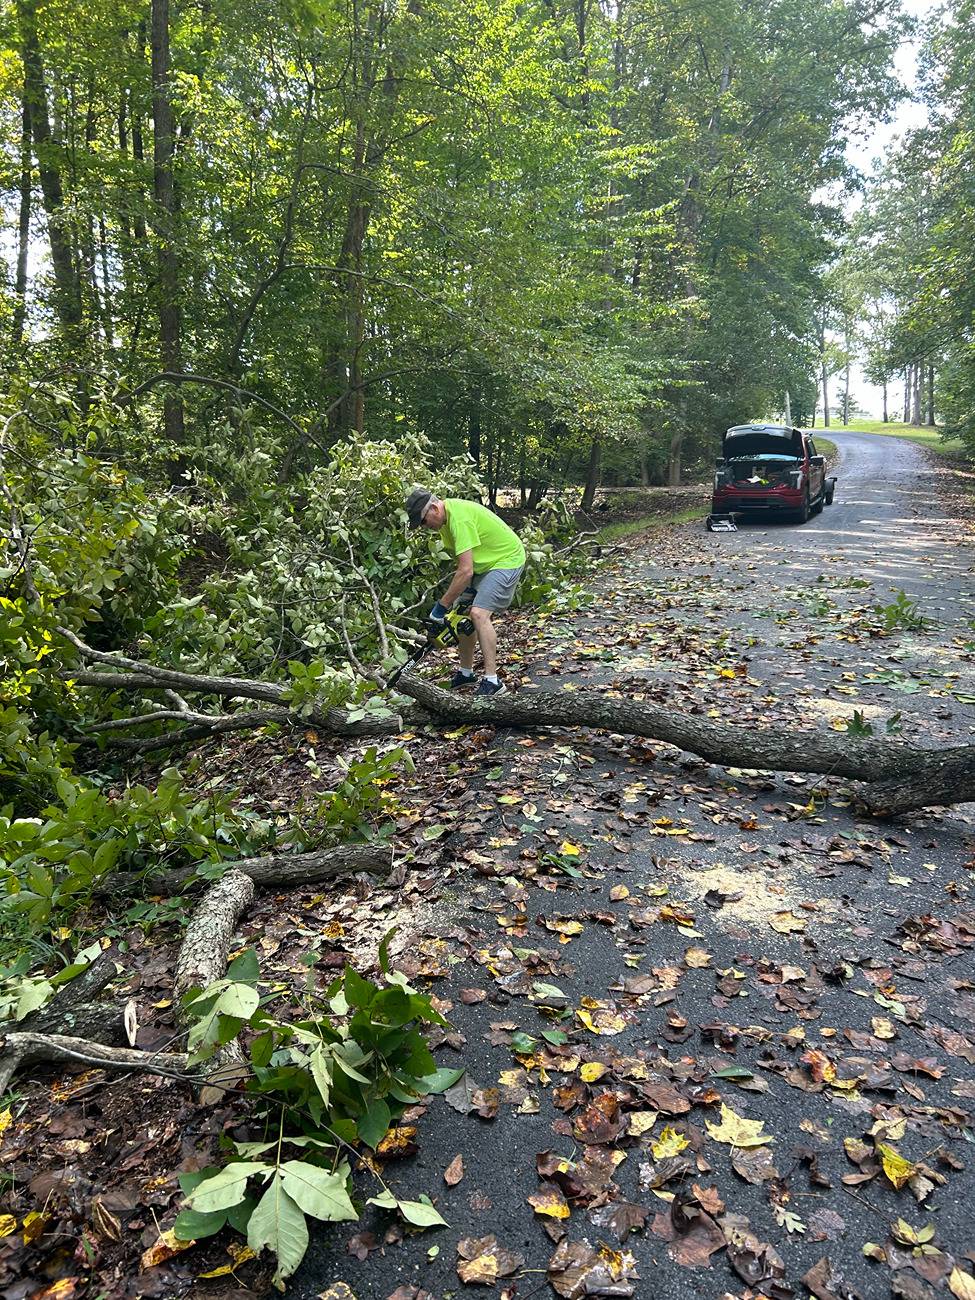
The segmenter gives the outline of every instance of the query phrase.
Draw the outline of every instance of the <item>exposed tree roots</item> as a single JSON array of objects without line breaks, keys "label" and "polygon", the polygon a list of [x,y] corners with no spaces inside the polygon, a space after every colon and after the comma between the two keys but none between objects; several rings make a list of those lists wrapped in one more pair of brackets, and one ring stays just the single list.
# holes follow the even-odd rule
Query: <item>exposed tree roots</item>
[{"label": "exposed tree roots", "polygon": [[817,732],[791,731],[774,727],[751,728],[684,713],[651,703],[592,691],[556,692],[533,690],[491,698],[467,697],[441,689],[408,672],[400,680],[398,688],[433,714],[453,722],[490,723],[527,728],[546,726],[592,728],[663,741],[718,765],[846,777],[854,781],[857,800],[871,815],[885,817],[926,807],[975,801],[975,745],[938,750],[922,749],[906,743]]}]

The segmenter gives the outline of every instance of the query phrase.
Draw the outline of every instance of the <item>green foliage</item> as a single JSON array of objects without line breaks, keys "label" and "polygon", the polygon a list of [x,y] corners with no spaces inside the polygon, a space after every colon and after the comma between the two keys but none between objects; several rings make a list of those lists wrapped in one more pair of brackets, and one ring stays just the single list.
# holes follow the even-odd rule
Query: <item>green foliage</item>
[{"label": "green foliage", "polygon": [[213,864],[241,856],[270,841],[273,825],[245,811],[234,812],[228,800],[213,793],[208,798],[188,798],[180,773],[172,768],[163,773],[155,792],[137,784],[113,799],[91,784],[63,774],[57,780],[58,799],[34,817],[17,817],[10,805],[0,812],[1,908],[9,913],[25,913],[37,928],[63,922],[91,900],[94,889],[113,870],[139,871],[196,864],[204,875],[212,872]]},{"label": "green foliage", "polygon": [[[252,949],[238,955],[223,978],[202,990],[190,990],[184,999],[192,1022],[188,1043],[192,1062],[203,1063],[248,1027],[251,1073],[246,1086],[254,1100],[254,1119],[264,1121],[268,1137],[260,1141],[233,1144],[236,1158],[226,1165],[180,1178],[186,1203],[175,1223],[175,1233],[184,1240],[214,1234],[226,1224],[245,1234],[252,1249],[268,1248],[277,1256],[276,1284],[281,1288],[300,1263],[308,1244],[307,1215],[324,1221],[356,1220],[348,1157],[363,1145],[375,1150],[404,1109],[425,1096],[451,1086],[464,1071],[438,1069],[421,1033],[423,1025],[447,1025],[427,996],[414,990],[402,975],[389,969],[387,954],[389,934],[380,949],[383,981],[373,983],[348,966],[319,999],[307,992],[305,1014],[299,1021],[284,1021],[271,1014],[275,993],[260,991],[258,961]],[[426,1227],[445,1223],[426,1197],[411,1201],[397,1199],[387,1187],[369,1203],[398,1212],[413,1226]]]},{"label": "green foliage", "polygon": [[894,601],[886,605],[879,604],[874,607],[876,613],[882,617],[885,630],[889,632],[898,629],[914,631],[925,631],[931,624],[931,620],[919,612],[918,600],[909,597],[902,589],[896,593]]},{"label": "green foliage", "polygon": [[83,972],[101,952],[101,945],[97,942],[77,954],[73,960],[65,963],[54,974],[30,975],[32,955],[25,951],[7,966],[0,966],[0,1022],[11,1019],[18,1022],[44,1007],[60,988]]},{"label": "green foliage", "polygon": [[[355,837],[370,838],[377,834],[376,821],[386,817],[386,824],[378,833],[391,830],[390,816],[398,806],[395,794],[388,788],[401,781],[403,773],[414,772],[413,761],[407,749],[397,745],[380,754],[375,746],[369,746],[361,756],[351,759],[338,756],[337,763],[343,775],[337,786],[321,794],[309,816],[299,809],[297,815],[304,847],[310,848]],[[320,771],[313,753],[306,765],[315,775]]]}]

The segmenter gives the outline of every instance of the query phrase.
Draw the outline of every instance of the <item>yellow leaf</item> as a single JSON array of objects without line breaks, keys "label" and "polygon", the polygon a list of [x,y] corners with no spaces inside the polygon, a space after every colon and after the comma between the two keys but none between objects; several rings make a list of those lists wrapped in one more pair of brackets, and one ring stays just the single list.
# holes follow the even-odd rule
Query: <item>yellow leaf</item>
[{"label": "yellow leaf", "polygon": [[879,1143],[876,1148],[877,1152],[880,1156],[884,1173],[895,1189],[900,1190],[916,1172],[916,1166],[887,1144]]},{"label": "yellow leaf", "polygon": [[172,1229],[163,1232],[153,1245],[143,1252],[141,1259],[141,1268],[145,1270],[157,1266],[194,1245],[195,1241],[184,1241],[176,1236]]},{"label": "yellow leaf", "polygon": [[580,846],[573,843],[567,840],[563,840],[559,850],[560,854],[564,856],[580,856],[582,851]]},{"label": "yellow leaf", "polygon": [[956,1266],[950,1275],[948,1281],[949,1291],[959,1300],[975,1300],[975,1277]]},{"label": "yellow leaf", "polygon": [[593,1013],[586,1010],[578,1010],[576,1014],[579,1020],[594,1034],[611,1036],[622,1032],[625,1028],[625,1019],[620,1015],[607,1010]]},{"label": "yellow leaf", "polygon": [[551,1217],[558,1220],[568,1219],[570,1215],[570,1209],[561,1190],[557,1188],[551,1188],[532,1195],[527,1198],[537,1215]]},{"label": "yellow leaf", "polygon": [[22,1225],[23,1237],[25,1245],[31,1244],[43,1234],[48,1218],[42,1213],[33,1210],[24,1219]]},{"label": "yellow leaf", "polygon": [[727,668],[718,669],[718,674],[719,678],[730,679],[734,679],[736,675],[735,670]]},{"label": "yellow leaf", "polygon": [[718,1125],[706,1121],[706,1128],[711,1137],[735,1147],[747,1148],[760,1146],[775,1140],[770,1136],[762,1133],[763,1120],[750,1120],[738,1114],[722,1102],[720,1113],[722,1122]]},{"label": "yellow leaf", "polygon": [[897,1030],[890,1019],[883,1017],[871,1017],[871,1023],[874,1035],[881,1039],[889,1040],[897,1037]]},{"label": "yellow leaf", "polygon": [[0,1135],[6,1132],[12,1121],[12,1112],[10,1108],[8,1108],[0,1112]]},{"label": "yellow leaf", "polygon": [[649,1110],[645,1111],[631,1112],[628,1116],[628,1133],[635,1137],[640,1137],[652,1129],[659,1115],[658,1111]]},{"label": "yellow leaf", "polygon": [[805,930],[806,920],[797,916],[790,911],[780,911],[772,915],[769,922],[772,928],[781,933],[785,934]]},{"label": "yellow leaf", "polygon": [[567,937],[575,936],[583,932],[584,927],[582,923],[576,920],[565,920],[548,918],[545,922],[546,928]]},{"label": "yellow leaf", "polygon": [[225,1264],[196,1276],[198,1280],[205,1279],[210,1279],[228,1275],[233,1271],[235,1265],[231,1264]]},{"label": "yellow leaf", "polygon": [[4,1238],[10,1236],[16,1229],[17,1225],[17,1221],[15,1217],[10,1215],[2,1215],[0,1218],[0,1238]]},{"label": "yellow leaf", "polygon": [[480,1283],[486,1285],[492,1285],[498,1278],[498,1258],[492,1254],[482,1254],[471,1260],[465,1260],[458,1263],[457,1268],[458,1277],[466,1284]]},{"label": "yellow leaf", "polygon": [[689,1140],[685,1135],[668,1126],[662,1130],[657,1141],[650,1145],[655,1159],[667,1159],[677,1155],[689,1146]]},{"label": "yellow leaf", "polygon": [[601,1078],[607,1071],[608,1067],[602,1063],[594,1062],[587,1062],[582,1065],[579,1071],[580,1078],[585,1082],[590,1083],[594,1082]]},{"label": "yellow leaf", "polygon": [[702,969],[708,967],[712,959],[712,955],[704,949],[699,947],[691,947],[685,953],[684,962],[689,968],[696,969]]}]

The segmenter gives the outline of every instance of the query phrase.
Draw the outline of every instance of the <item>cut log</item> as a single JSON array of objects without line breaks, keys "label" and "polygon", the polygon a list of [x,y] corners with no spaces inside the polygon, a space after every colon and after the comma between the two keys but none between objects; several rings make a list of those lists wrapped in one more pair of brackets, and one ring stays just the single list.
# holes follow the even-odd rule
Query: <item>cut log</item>
[{"label": "cut log", "polygon": [[120,1009],[110,1001],[95,1001],[117,973],[114,957],[110,951],[103,951],[77,976],[58,989],[51,1001],[18,1023],[18,1031],[46,1034],[68,1035],[105,1044],[116,1044],[124,1041],[123,1017]]},{"label": "cut log", "polygon": [[249,875],[234,868],[208,890],[198,904],[188,925],[180,950],[174,974],[174,999],[177,1003],[190,988],[204,988],[224,975],[230,943],[239,920],[253,902],[255,895],[255,882]]},{"label": "cut log", "polygon": [[[342,845],[309,853],[258,857],[237,860],[231,864],[233,871],[247,875],[260,888],[304,885],[337,875],[364,871],[376,874],[388,873],[392,866],[392,849],[387,845]],[[100,896],[141,890],[173,897],[187,885],[200,886],[205,883],[196,873],[194,868],[187,868],[148,874],[124,873],[113,874],[95,889]]]},{"label": "cut log", "polygon": [[975,746],[968,745],[939,750],[924,749],[902,742],[785,729],[771,726],[747,727],[680,712],[657,704],[591,691],[559,692],[528,690],[496,697],[476,698],[448,692],[407,672],[400,679],[398,688],[433,714],[452,722],[497,724],[519,727],[586,727],[662,741],[717,765],[846,777],[856,782],[855,793],[862,806],[874,815],[885,816],[929,807],[975,801]]},{"label": "cut log", "polygon": [[[238,922],[253,902],[256,890],[254,880],[239,870],[232,870],[205,893],[193,913],[182,942],[174,974],[174,997],[180,1020],[185,1024],[187,1018],[180,999],[192,988],[203,989],[223,976],[226,970],[228,953]],[[235,1039],[219,1049],[206,1065],[206,1073],[227,1077],[227,1067],[244,1066],[244,1056],[239,1041]]]}]

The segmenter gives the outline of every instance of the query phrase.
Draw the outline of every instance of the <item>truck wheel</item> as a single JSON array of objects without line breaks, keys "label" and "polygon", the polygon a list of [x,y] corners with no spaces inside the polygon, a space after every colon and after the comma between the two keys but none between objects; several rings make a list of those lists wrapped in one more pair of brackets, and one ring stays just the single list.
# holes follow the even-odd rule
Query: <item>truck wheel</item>
[{"label": "truck wheel", "polygon": [[825,504],[830,505],[833,503],[835,487],[835,482],[831,482],[826,489],[825,496]]},{"label": "truck wheel", "polygon": [[810,504],[808,490],[808,488],[803,506],[798,509],[794,515],[794,522],[801,524],[805,524],[808,520],[810,516]]},{"label": "truck wheel", "polygon": [[817,515],[821,513],[825,504],[825,486],[824,486],[811,509],[812,514]]}]

